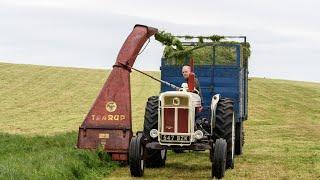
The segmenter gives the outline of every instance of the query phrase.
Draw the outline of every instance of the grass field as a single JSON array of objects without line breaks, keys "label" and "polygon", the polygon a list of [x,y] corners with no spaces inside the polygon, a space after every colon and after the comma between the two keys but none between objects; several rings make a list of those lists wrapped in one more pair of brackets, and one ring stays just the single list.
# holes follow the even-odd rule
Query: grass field
[{"label": "grass field", "polygon": [[[128,167],[119,167],[118,163],[110,162],[104,153],[79,150],[74,148],[78,128],[107,77],[109,71],[74,68],[63,68],[27,65],[19,65],[0,63],[0,121],[2,127],[0,131],[0,179],[130,179]],[[249,82],[249,119],[245,124],[246,133],[244,154],[236,159],[235,169],[226,171],[226,179],[320,179],[320,84],[314,83],[252,78]],[[207,152],[190,152],[177,155],[169,152],[166,168],[154,169],[146,169],[144,178],[171,179],[208,179],[210,175],[210,165]],[[159,94],[159,84],[139,74],[133,73],[132,78],[133,115],[134,131],[142,129],[145,100],[149,96]],[[149,73],[159,77],[160,73],[154,72]]]}]

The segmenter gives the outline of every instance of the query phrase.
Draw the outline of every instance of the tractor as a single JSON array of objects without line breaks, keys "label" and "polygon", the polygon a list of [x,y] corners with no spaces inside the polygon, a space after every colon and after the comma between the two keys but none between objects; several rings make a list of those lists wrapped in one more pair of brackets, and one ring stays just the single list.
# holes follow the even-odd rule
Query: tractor
[{"label": "tractor", "polygon": [[[212,177],[223,178],[226,169],[234,167],[234,163],[235,155],[241,154],[244,141],[243,120],[247,119],[247,65],[244,63],[241,43],[216,43],[213,45],[208,42],[208,46],[204,46],[208,52],[208,57],[204,60],[199,58],[195,63],[186,56],[183,60],[162,58],[161,71],[161,80],[175,84],[183,84],[177,90],[173,90],[169,87],[162,83],[160,95],[149,97],[146,103],[144,119],[144,129],[131,139],[129,150],[129,162],[131,175],[138,177],[143,175],[145,167],[164,167],[165,165],[167,151],[172,150],[177,153],[187,150],[200,151],[209,150],[209,158],[212,164],[211,173]],[[181,73],[182,66],[188,64],[191,66],[191,70],[196,71],[190,73],[187,83],[183,80]],[[195,73],[200,82],[202,95],[195,88]],[[183,42],[184,47],[192,44],[192,42]],[[199,111],[201,104],[203,110]],[[201,103],[202,98],[204,102]]]},{"label": "tractor", "polygon": [[[211,173],[212,177],[223,178],[226,169],[234,167],[234,157],[241,154],[244,142],[243,123],[247,118],[248,106],[248,59],[250,52],[246,46],[246,36],[224,36],[224,38],[231,38],[243,39],[243,42],[228,41],[222,42],[216,40],[216,36],[207,37],[215,42],[210,43],[203,41],[204,36],[191,38],[201,39],[200,46],[189,38],[190,36],[177,45],[186,49],[195,47],[191,57],[189,53],[182,57],[164,56],[169,51],[164,50],[164,55],[161,59],[161,79],[156,78],[134,68],[134,63],[141,50],[150,37],[159,35],[159,31],[155,28],[137,24],[125,41],[120,50],[113,68],[96,99],[90,109],[79,129],[77,148],[94,150],[102,148],[104,152],[108,153],[113,161],[118,161],[129,164],[131,175],[137,177],[143,176],[145,167],[165,167],[168,149],[178,153],[188,150],[199,151],[209,150],[209,158],[212,164]],[[137,132],[135,136],[132,131],[132,122],[130,80],[130,74],[133,69],[161,83],[161,88],[159,96],[153,96],[148,98],[145,109],[144,124],[143,131]],[[187,83],[181,76],[181,66],[189,64],[191,70]],[[168,41],[179,42],[168,36],[164,36],[165,45]],[[200,89],[195,88],[196,77],[199,81]]]}]

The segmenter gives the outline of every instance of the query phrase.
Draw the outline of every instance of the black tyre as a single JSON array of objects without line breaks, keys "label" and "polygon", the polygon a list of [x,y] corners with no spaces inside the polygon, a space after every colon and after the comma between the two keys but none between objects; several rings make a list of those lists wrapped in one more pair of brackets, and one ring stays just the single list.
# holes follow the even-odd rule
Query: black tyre
[{"label": "black tyre", "polygon": [[226,166],[227,147],[227,143],[226,142],[224,139],[220,138],[221,139],[217,139],[214,146],[212,166],[212,177],[216,177],[218,179],[222,179],[220,178],[224,177]]},{"label": "black tyre", "polygon": [[145,163],[144,162],[144,148],[142,144],[142,136],[136,136],[131,139],[129,150],[129,163],[131,175],[135,177],[139,177],[143,176],[144,172]]},{"label": "black tyre", "polygon": [[154,139],[150,137],[150,130],[159,128],[158,127],[158,102],[159,104],[158,96],[151,96],[150,98],[149,96],[147,103],[146,103],[144,119],[144,136],[148,138],[151,141]]},{"label": "black tyre", "polygon": [[243,122],[238,122],[237,124],[236,122],[235,135],[235,155],[241,155],[243,153],[244,137]]},{"label": "black tyre", "polygon": [[[150,131],[153,129],[158,129],[158,109],[159,97],[157,96],[151,96],[150,98],[149,96],[147,103],[146,102],[144,121],[144,131],[143,131],[145,138],[146,136],[149,141],[155,141],[158,139],[153,139],[150,135]],[[167,150],[161,150],[147,149],[146,152],[146,167],[156,168],[157,167],[161,167],[165,166],[166,156]]]},{"label": "black tyre", "polygon": [[146,152],[147,153],[146,158],[146,167],[151,168],[156,168],[163,167],[165,166],[167,150],[166,149],[160,150],[151,149],[147,149]]},{"label": "black tyre", "polygon": [[227,144],[227,155],[226,168],[233,168],[234,166],[234,161],[235,131],[235,120],[234,115],[233,102],[231,99],[227,98],[221,98],[218,103],[216,111],[216,116],[215,131],[214,129],[216,139],[222,138],[226,140]]}]

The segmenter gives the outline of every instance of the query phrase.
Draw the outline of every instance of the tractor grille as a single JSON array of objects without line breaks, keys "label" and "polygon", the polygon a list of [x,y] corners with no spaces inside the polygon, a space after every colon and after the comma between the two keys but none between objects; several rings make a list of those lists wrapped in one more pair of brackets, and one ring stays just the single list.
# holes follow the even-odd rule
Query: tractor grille
[{"label": "tractor grille", "polygon": [[178,133],[188,133],[189,129],[188,115],[189,111],[187,108],[180,108],[177,107],[173,108],[164,108],[163,127],[164,128],[163,131],[169,133],[167,132]]},{"label": "tractor grille", "polygon": [[175,108],[165,108],[164,111],[164,123],[163,121],[164,127],[164,132],[174,132],[175,130]]},{"label": "tractor grille", "polygon": [[188,133],[188,109],[178,109],[178,132],[181,133]]}]

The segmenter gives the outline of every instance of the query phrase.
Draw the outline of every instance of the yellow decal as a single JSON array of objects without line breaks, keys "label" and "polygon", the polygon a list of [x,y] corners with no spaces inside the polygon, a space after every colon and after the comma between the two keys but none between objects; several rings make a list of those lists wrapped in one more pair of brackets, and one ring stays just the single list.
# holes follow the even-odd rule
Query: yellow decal
[{"label": "yellow decal", "polygon": [[106,110],[109,112],[114,112],[117,108],[117,104],[113,101],[111,101],[107,103],[106,106]]},{"label": "yellow decal", "polygon": [[109,134],[107,133],[104,134],[102,133],[99,134],[99,139],[109,139]]},{"label": "yellow decal", "polygon": [[91,115],[91,120],[100,121],[98,120],[107,121],[105,120],[110,121],[122,121],[126,119],[125,116],[125,115],[116,114],[114,115]]},{"label": "yellow decal", "polygon": [[111,121],[120,121],[125,120],[125,115],[108,115],[108,120]]}]

